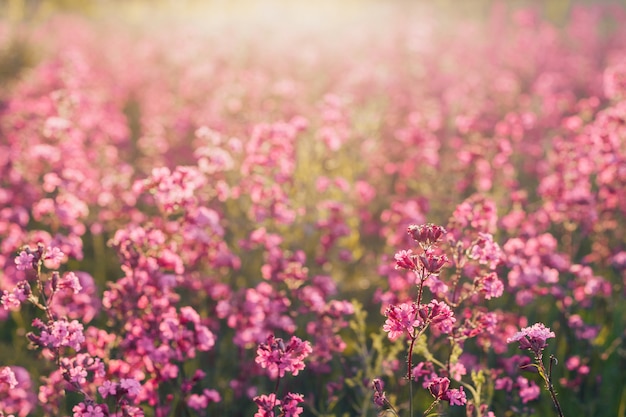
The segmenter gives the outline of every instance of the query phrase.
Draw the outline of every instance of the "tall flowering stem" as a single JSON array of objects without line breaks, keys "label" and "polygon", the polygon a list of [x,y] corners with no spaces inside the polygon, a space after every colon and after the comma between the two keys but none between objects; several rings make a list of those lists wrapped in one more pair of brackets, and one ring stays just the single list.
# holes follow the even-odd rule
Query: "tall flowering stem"
[{"label": "tall flowering stem", "polygon": [[559,416],[564,417],[560,404],[558,400],[556,391],[552,383],[552,367],[557,361],[554,355],[550,355],[549,361],[549,369],[547,372],[543,360],[543,349],[547,346],[546,339],[555,337],[555,333],[553,332],[542,323],[537,323],[532,326],[524,328],[506,341],[508,343],[515,342],[519,342],[519,348],[523,350],[529,350],[534,353],[535,362],[535,366],[538,370],[545,383],[546,388],[550,394],[551,398]]},{"label": "tall flowering stem", "polygon": [[[425,283],[429,278],[438,276],[448,260],[445,254],[440,254],[437,250],[437,245],[447,231],[443,227],[431,224],[409,226],[408,233],[418,244],[421,250],[420,254],[414,254],[412,250],[401,250],[395,256],[396,268],[408,270],[416,274],[418,290],[416,301],[397,305],[390,305],[385,312],[387,319],[383,327],[392,341],[406,335],[409,340],[406,377],[409,381],[409,414],[413,415],[413,378],[412,374],[413,364],[412,359],[416,341],[432,324],[440,333],[450,333],[455,319],[452,311],[446,302],[434,300],[427,304],[423,303],[423,291]],[[450,393],[457,390],[448,390],[447,387],[435,396],[435,402],[442,400],[448,401],[452,404],[453,395]],[[377,405],[387,407],[387,403],[378,401]],[[376,389],[375,397],[380,390]]]},{"label": "tall flowering stem", "polygon": [[276,417],[275,408],[280,405],[281,411],[280,417],[298,417],[304,409],[297,405],[305,400],[302,394],[288,392],[281,401],[277,398],[280,381],[288,372],[295,376],[305,368],[304,359],[312,353],[312,347],[308,341],[303,341],[294,335],[287,344],[281,338],[277,338],[273,335],[269,335],[266,342],[259,345],[257,351],[256,363],[267,370],[271,379],[276,379],[274,392],[266,395],[255,396],[254,401],[259,408],[254,417]]},{"label": "tall flowering stem", "polygon": [[[18,308],[20,303],[28,301],[44,311],[47,321],[45,322],[37,318],[33,320],[33,327],[38,329],[38,334],[30,332],[26,335],[32,346],[52,352],[55,364],[61,373],[62,377],[74,391],[82,395],[87,406],[96,406],[95,401],[92,397],[84,388],[89,374],[104,375],[104,364],[97,358],[93,358],[79,352],[83,349],[85,341],[82,324],[76,320],[69,321],[66,317],[57,318],[51,308],[54,297],[57,292],[68,289],[77,295],[82,289],[81,285],[76,275],[70,271],[62,276],[54,269],[47,278],[42,268],[59,269],[66,255],[57,247],[47,247],[40,243],[35,249],[25,246],[14,260],[17,269],[28,273],[34,270],[35,276],[35,283],[38,294],[34,294],[31,290],[28,281],[21,281],[13,292],[1,294],[0,304],[11,304]],[[67,348],[71,348],[76,352],[75,357],[63,357],[63,351]],[[45,293],[48,286],[49,295]],[[74,416],[83,415],[78,412]]]}]

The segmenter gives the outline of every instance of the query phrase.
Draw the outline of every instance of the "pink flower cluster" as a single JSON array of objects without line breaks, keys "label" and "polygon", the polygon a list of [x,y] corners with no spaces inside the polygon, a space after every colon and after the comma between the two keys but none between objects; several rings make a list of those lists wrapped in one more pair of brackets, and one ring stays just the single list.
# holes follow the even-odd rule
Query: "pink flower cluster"
[{"label": "pink flower cluster", "polygon": [[269,335],[266,342],[259,345],[255,362],[268,371],[270,378],[275,379],[284,377],[286,372],[292,373],[292,375],[296,375],[305,368],[304,359],[312,353],[312,349],[310,343],[302,340],[294,336],[286,343],[280,338],[276,338],[272,335]]}]

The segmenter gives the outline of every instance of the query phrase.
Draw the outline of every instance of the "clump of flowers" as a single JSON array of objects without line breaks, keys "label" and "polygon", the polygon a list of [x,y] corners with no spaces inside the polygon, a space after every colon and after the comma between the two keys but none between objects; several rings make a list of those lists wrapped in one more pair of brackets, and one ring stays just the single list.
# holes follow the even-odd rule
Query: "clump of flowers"
[{"label": "clump of flowers", "polygon": [[[255,417],[297,417],[303,412],[303,408],[297,405],[304,401],[303,394],[288,392],[280,401],[277,396],[281,380],[287,372],[295,376],[306,367],[304,361],[313,351],[309,342],[293,336],[286,345],[282,338],[277,338],[273,335],[269,335],[266,342],[259,345],[257,349],[257,356],[255,360],[262,368],[266,369],[271,379],[276,379],[274,391],[268,395],[260,395],[253,398],[258,407]],[[274,414],[277,406],[280,410],[280,414]]]},{"label": "clump of flowers", "polygon": [[[407,232],[420,247],[420,252],[416,254],[411,250],[401,250],[395,256],[396,268],[408,270],[414,273],[417,278],[418,293],[415,301],[389,305],[385,311],[386,321],[382,329],[387,333],[390,340],[394,341],[406,335],[409,342],[406,377],[409,381],[410,395],[409,400],[410,416],[413,412],[412,407],[413,358],[416,341],[430,328],[437,334],[450,334],[457,319],[449,305],[445,301],[434,299],[427,303],[423,302],[425,282],[430,279],[435,279],[449,261],[448,257],[438,247],[447,231],[441,226],[430,224],[408,226]],[[446,378],[433,377],[425,386],[434,397],[434,401],[427,411],[431,409],[441,401],[448,402],[452,405],[463,405],[467,402],[463,387],[459,389],[450,389],[450,380]],[[381,407],[390,407],[394,413],[398,413],[390,405],[382,390],[382,383],[379,379],[373,383],[375,404]]]}]

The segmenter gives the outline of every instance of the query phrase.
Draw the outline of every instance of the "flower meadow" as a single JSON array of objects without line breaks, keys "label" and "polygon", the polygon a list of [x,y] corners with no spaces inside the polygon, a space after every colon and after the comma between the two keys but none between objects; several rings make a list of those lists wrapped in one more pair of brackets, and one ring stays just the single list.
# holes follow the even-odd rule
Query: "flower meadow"
[{"label": "flower meadow", "polygon": [[540,8],[520,8],[494,1],[484,16],[445,20],[418,7],[367,6],[316,26],[309,16],[287,14],[276,20],[204,21],[155,15],[151,22],[69,15],[0,24],[0,416],[154,416],[244,416],[267,417],[326,416],[626,416],[626,20],[624,6],[571,4],[563,19],[552,19]]}]

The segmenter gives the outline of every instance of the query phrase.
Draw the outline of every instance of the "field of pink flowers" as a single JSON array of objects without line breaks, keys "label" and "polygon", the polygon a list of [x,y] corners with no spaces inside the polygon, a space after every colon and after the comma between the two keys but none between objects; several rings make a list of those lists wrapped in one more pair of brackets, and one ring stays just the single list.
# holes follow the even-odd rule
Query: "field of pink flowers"
[{"label": "field of pink flowers", "polygon": [[287,31],[266,22],[242,31],[226,22],[214,30],[186,24],[129,24],[67,16],[17,25],[0,22],[0,408],[0,417],[211,416],[295,417],[300,416],[626,416],[626,7],[612,5],[572,7],[564,21],[549,20],[538,10],[509,8],[497,2],[486,19],[419,20],[419,13],[382,13],[373,20],[315,29],[310,25]]}]

